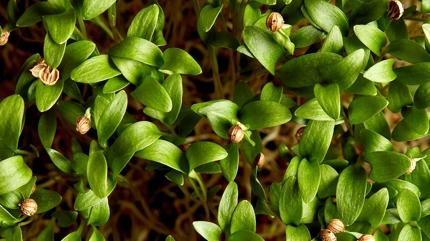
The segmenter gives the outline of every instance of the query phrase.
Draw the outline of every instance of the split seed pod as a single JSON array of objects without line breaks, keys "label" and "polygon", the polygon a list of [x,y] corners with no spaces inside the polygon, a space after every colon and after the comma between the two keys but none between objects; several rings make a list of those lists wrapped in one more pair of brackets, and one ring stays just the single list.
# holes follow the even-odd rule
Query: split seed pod
[{"label": "split seed pod", "polygon": [[374,237],[372,235],[364,234],[366,235],[362,235],[357,241],[375,241]]},{"label": "split seed pod", "polygon": [[322,229],[320,232],[320,237],[322,241],[337,241],[337,239],[333,232],[329,231],[331,230],[326,229]]},{"label": "split seed pod", "polygon": [[404,9],[402,3],[398,0],[392,0],[389,2],[388,11],[388,15],[391,19],[395,20],[399,20],[402,16],[404,12]]},{"label": "split seed pod", "polygon": [[256,157],[254,162],[257,167],[261,169],[264,165],[266,160],[265,157],[265,156],[261,151]]},{"label": "split seed pod", "polygon": [[339,219],[332,219],[329,223],[327,227],[327,229],[336,234],[337,233],[341,233],[345,231],[345,226],[343,222]]},{"label": "split seed pod", "polygon": [[91,128],[91,122],[90,118],[89,118],[85,116],[81,116],[77,118],[76,123],[76,131],[77,131],[81,134],[86,134]]},{"label": "split seed pod", "polygon": [[42,75],[40,76],[40,80],[41,80],[43,84],[50,86],[55,85],[59,79],[59,77],[60,73],[59,73],[58,69],[54,69],[51,71],[50,72],[49,67],[42,71],[41,70]]},{"label": "split seed pod", "polygon": [[231,142],[234,143],[240,143],[244,136],[244,131],[240,125],[238,124],[236,124],[229,129],[228,134]]},{"label": "split seed pod", "polygon": [[0,36],[0,46],[3,46],[7,44],[10,34],[11,33],[7,31],[3,31]]},{"label": "split seed pod", "polygon": [[277,12],[272,12],[267,18],[266,23],[267,26],[272,32],[276,32],[281,29],[284,23],[284,22],[283,18],[281,14]]},{"label": "split seed pod", "polygon": [[38,78],[40,78],[40,76],[45,69],[49,68],[48,66],[43,59],[37,63],[31,70],[30,68],[30,71],[33,77]]},{"label": "split seed pod", "polygon": [[33,199],[30,198],[26,199],[22,202],[19,204],[20,208],[22,214],[29,217],[34,215],[37,213],[38,205],[36,201]]}]

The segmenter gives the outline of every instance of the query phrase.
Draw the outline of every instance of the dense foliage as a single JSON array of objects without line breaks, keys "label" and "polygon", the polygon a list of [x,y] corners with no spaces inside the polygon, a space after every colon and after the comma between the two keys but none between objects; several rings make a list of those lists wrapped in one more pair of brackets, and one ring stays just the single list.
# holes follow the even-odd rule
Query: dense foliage
[{"label": "dense foliage", "polygon": [[[125,34],[117,30],[117,0],[57,0],[37,1],[27,8],[20,8],[19,1],[9,0],[7,5],[8,23],[1,30],[0,45],[7,45],[8,38],[21,28],[42,25],[46,31],[42,53],[35,53],[23,63],[15,87],[15,94],[0,101],[0,239],[17,241],[26,239],[25,232],[37,218],[47,220],[39,231],[38,241],[54,240],[54,233],[69,232],[60,238],[65,241],[88,240],[92,241],[105,240],[101,227],[107,223],[111,214],[110,197],[120,185],[126,186],[135,181],[125,179],[131,160],[148,161],[147,170],[161,173],[184,193],[184,198],[196,200],[203,207],[193,221],[194,230],[208,241],[263,241],[256,215],[282,222],[283,238],[288,241],[322,240],[430,241],[430,151],[428,147],[430,91],[430,24],[424,23],[429,20],[430,1],[408,2],[381,0],[249,0],[223,0],[193,1],[196,17],[197,33],[206,46],[210,60],[214,97],[186,105],[183,79],[201,74],[204,70],[192,55],[183,49],[168,45],[163,33],[166,19],[162,6],[156,2],[149,3],[134,16]],[[256,90],[245,79],[222,81],[219,73],[218,52],[229,48],[241,67],[254,74],[252,67],[264,73]],[[61,177],[67,180],[68,190],[40,187],[31,167],[38,160],[39,152],[47,154]],[[284,160],[283,178],[262,183],[265,167],[277,159]],[[96,26],[112,39],[110,46],[103,52],[87,30],[87,26]],[[43,150],[23,140],[29,138],[21,134],[25,126],[37,120],[38,134]],[[71,132],[72,145],[58,150],[53,145],[57,132]],[[221,189],[207,189],[208,176],[222,174],[227,184]],[[283,136],[284,132],[293,133],[269,150],[263,148],[274,136]],[[72,207],[61,204],[66,193],[73,196]],[[205,134],[195,130],[202,122],[211,125]],[[208,200],[217,200],[217,212],[213,213]],[[232,87],[234,95],[226,97],[224,89]],[[188,193],[183,186],[190,186],[194,192]],[[164,240],[175,240],[174,232]],[[136,105],[140,114],[132,113]]]}]

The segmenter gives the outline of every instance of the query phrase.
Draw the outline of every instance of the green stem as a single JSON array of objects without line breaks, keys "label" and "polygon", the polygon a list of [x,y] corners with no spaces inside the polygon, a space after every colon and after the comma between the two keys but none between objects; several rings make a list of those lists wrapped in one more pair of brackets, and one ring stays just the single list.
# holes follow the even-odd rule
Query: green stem
[{"label": "green stem", "polygon": [[[205,210],[206,218],[209,219],[210,213],[209,208],[207,204],[207,195],[206,188],[199,174],[193,170],[189,173],[190,181],[190,182],[194,189],[197,193],[201,200],[203,204],[203,206]],[[198,185],[198,186],[193,182],[196,181]]]},{"label": "green stem", "polygon": [[80,31],[85,39],[88,39],[88,37],[85,24],[83,19],[82,16],[79,16],[78,19],[78,23]]},{"label": "green stem", "polygon": [[224,98],[223,94],[223,90],[221,81],[219,73],[218,63],[217,59],[216,48],[211,46],[210,45],[209,50],[210,59],[212,66],[212,70],[213,74],[214,84],[216,98],[220,99]]}]

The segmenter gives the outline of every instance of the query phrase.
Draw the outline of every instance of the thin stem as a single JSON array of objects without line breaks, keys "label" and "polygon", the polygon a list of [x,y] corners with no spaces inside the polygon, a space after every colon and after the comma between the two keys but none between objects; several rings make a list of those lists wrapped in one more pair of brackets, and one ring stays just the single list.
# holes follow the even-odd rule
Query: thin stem
[{"label": "thin stem", "polygon": [[200,5],[198,1],[199,0],[193,0],[193,5],[196,15],[198,16],[200,12]]},{"label": "thin stem", "polygon": [[85,24],[83,19],[82,16],[79,16],[78,19],[78,23],[80,31],[85,39],[88,39],[88,37]]},{"label": "thin stem", "polygon": [[223,94],[223,90],[221,80],[220,78],[218,64],[216,52],[216,48],[211,46],[210,45],[209,50],[210,59],[212,66],[212,70],[213,74],[214,84],[216,98],[221,99],[224,97]]}]

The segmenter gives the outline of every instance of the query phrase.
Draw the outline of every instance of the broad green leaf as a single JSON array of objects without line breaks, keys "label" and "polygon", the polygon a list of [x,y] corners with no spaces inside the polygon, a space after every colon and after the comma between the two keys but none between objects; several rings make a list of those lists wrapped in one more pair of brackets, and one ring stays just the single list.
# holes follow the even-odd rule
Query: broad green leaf
[{"label": "broad green leaf", "polygon": [[137,85],[142,82],[142,80],[146,77],[145,75],[147,74],[146,69],[148,69],[153,68],[135,60],[117,57],[111,57],[112,61],[121,73],[129,82],[135,84],[133,85]]},{"label": "broad green leaf", "polygon": [[163,55],[160,49],[156,45],[149,41],[145,39],[137,37],[126,37],[123,41],[111,48],[109,54],[114,57],[118,57],[130,59],[138,61],[151,66],[160,67],[163,63]]},{"label": "broad green leaf", "polygon": [[411,221],[418,221],[421,217],[421,204],[419,198],[416,194],[409,190],[406,189],[401,191],[399,195],[397,197],[396,204],[399,216],[404,223],[407,223]]},{"label": "broad green leaf", "polygon": [[83,0],[82,8],[82,12],[84,19],[89,20],[87,19],[92,19],[96,17],[104,12],[116,2],[115,0],[100,0],[96,1],[90,0]]},{"label": "broad green leaf", "polygon": [[25,184],[17,189],[11,192],[9,192],[3,195],[0,195],[0,205],[4,205],[2,206],[9,209],[16,209],[22,201],[24,199],[29,198],[33,191],[33,188],[36,182],[36,177],[34,177],[30,179],[30,181]]},{"label": "broad green leaf", "polygon": [[208,241],[220,241],[221,239],[222,232],[221,228],[217,225],[213,223],[204,221],[194,221],[193,224],[194,229],[204,238]]},{"label": "broad green leaf", "polygon": [[108,222],[110,215],[110,210],[108,200],[109,199],[105,198],[101,200],[101,202],[91,208],[88,220],[88,224],[93,225],[100,226],[105,224]]},{"label": "broad green leaf", "polygon": [[247,47],[250,51],[256,58],[271,74],[275,74],[275,69],[278,59],[284,55],[284,49],[279,45],[276,42],[268,31],[252,26],[246,26],[243,32],[243,38],[245,43]]},{"label": "broad green leaf", "polygon": [[129,85],[130,83],[123,77],[121,76],[117,76],[112,78],[107,81],[103,88],[103,92],[104,94],[108,94],[115,93],[123,89]]},{"label": "broad green leaf", "polygon": [[51,86],[44,85],[40,80],[37,81],[36,86],[36,91],[35,95],[36,101],[36,105],[39,111],[41,112],[45,112],[51,109],[56,103],[60,97],[62,93],[64,86],[64,81],[62,77],[55,85]]},{"label": "broad green leaf", "polygon": [[426,135],[429,129],[429,121],[427,113],[425,109],[419,109],[413,108],[403,113],[404,118],[397,125],[394,129],[392,135],[393,139],[397,141],[408,141],[417,139],[422,137]]},{"label": "broad green leaf", "polygon": [[55,69],[59,66],[62,61],[63,57],[65,53],[66,43],[58,44],[52,40],[52,38],[47,34],[46,34],[44,42],[43,53],[44,51],[44,58],[46,61],[47,65],[53,69]]},{"label": "broad green leaf", "polygon": [[341,31],[345,33],[349,29],[348,19],[341,9],[323,0],[304,0],[304,5],[308,14],[311,19],[311,21],[326,32],[330,32],[334,26],[338,26]]},{"label": "broad green leaf", "polygon": [[[393,112],[400,112],[403,107],[414,102],[412,98],[411,92],[407,86],[397,81],[390,83],[389,88],[389,90],[387,98],[389,102],[388,108]],[[416,94],[419,91],[417,90]]]},{"label": "broad green leaf", "polygon": [[325,39],[325,40],[320,50],[322,52],[326,52],[339,53],[340,51],[343,47],[343,38],[342,33],[337,25],[336,25],[332,27],[332,28]]},{"label": "broad green leaf", "polygon": [[364,127],[377,133],[385,137],[386,138],[390,138],[390,128],[383,112],[380,113],[375,115],[369,119],[364,122]]},{"label": "broad green leaf", "polygon": [[20,225],[17,225],[6,228],[2,231],[2,237],[3,237],[8,241],[23,241],[23,237],[22,232]]},{"label": "broad green leaf", "polygon": [[301,225],[297,227],[290,225],[289,224],[286,228],[286,241],[307,241],[311,240],[311,236],[309,231],[307,227],[305,225]]},{"label": "broad green leaf", "polygon": [[174,124],[178,117],[182,106],[183,90],[182,77],[178,74],[175,74],[168,76],[165,80],[162,85],[166,90],[169,95],[172,102],[172,107],[171,111],[166,114],[164,118],[164,120],[167,124],[172,125]]},{"label": "broad green leaf", "polygon": [[49,2],[43,1],[45,2],[37,2],[25,10],[25,11],[19,18],[16,24],[19,27],[28,27],[35,24],[40,21],[42,20],[42,16],[53,14],[61,12],[58,8]]},{"label": "broad green leaf", "polygon": [[362,128],[364,129],[360,130],[357,136],[359,140],[364,147],[364,152],[369,153],[377,151],[388,151],[393,149],[393,146],[390,140],[387,139],[383,136],[379,134],[374,131]]},{"label": "broad green leaf", "polygon": [[359,96],[354,99],[351,103],[349,107],[349,118],[351,123],[354,124],[362,123],[376,114],[380,112],[388,105],[388,101],[384,97],[378,96]]},{"label": "broad green leaf", "polygon": [[57,44],[62,44],[66,42],[70,37],[72,35],[75,28],[76,17],[75,12],[72,8],[60,14],[52,15],[47,15],[43,17],[44,23],[45,23],[50,36]]},{"label": "broad green leaf", "polygon": [[37,238],[36,241],[54,241],[54,227],[52,223],[49,223],[40,233]]},{"label": "broad green leaf", "polygon": [[337,185],[336,194],[337,209],[339,213],[342,220],[344,221],[345,225],[351,225],[357,219],[360,214],[362,209],[365,202],[366,189],[367,185],[367,176],[365,171],[360,167],[350,166],[343,170],[339,177],[339,180]]},{"label": "broad green leaf", "polygon": [[294,114],[295,116],[300,118],[313,120],[320,121],[331,121],[334,119],[328,115],[321,106],[317,99],[313,98],[297,108]]},{"label": "broad green leaf", "polygon": [[[264,239],[254,232],[248,231],[239,231],[235,233],[228,237],[227,241],[245,241],[243,240],[252,241],[264,241]],[[260,0],[258,1],[263,1],[261,0]]]},{"label": "broad green leaf", "polygon": [[348,92],[358,95],[369,95],[373,96],[377,95],[377,88],[376,88],[374,83],[366,79],[360,74],[354,83],[345,90]]},{"label": "broad green leaf", "polygon": [[42,114],[42,115],[39,120],[38,127],[38,131],[39,137],[43,146],[46,148],[50,148],[53,142],[57,128],[57,125],[56,116],[54,112],[49,112]]},{"label": "broad green leaf", "polygon": [[324,37],[324,33],[319,30],[311,25],[309,25],[301,28],[295,32],[291,34],[291,40],[294,44],[296,48],[302,48],[310,46],[313,44],[320,42]]},{"label": "broad green leaf", "polygon": [[[285,86],[292,88],[299,88],[303,87],[312,86],[316,83],[319,83],[326,80],[321,74],[321,70],[326,68],[339,62],[343,59],[341,56],[333,53],[325,52],[321,52],[317,53],[312,53],[301,56],[288,61],[283,65],[279,71],[279,76],[283,82]],[[267,51],[262,50],[262,54],[264,52],[266,57],[270,56]],[[258,41],[254,44],[259,45]]]},{"label": "broad green leaf", "polygon": [[404,39],[400,39],[402,40],[397,40],[390,43],[387,49],[387,52],[402,60],[412,63],[429,62],[430,60],[430,56],[427,52],[421,45],[416,42],[412,40]]},{"label": "broad green leaf", "polygon": [[103,150],[94,150],[90,149],[89,157],[87,167],[87,179],[90,187],[94,192],[98,196],[101,198],[106,197],[108,193],[108,168],[106,159],[104,155]]},{"label": "broad green leaf", "polygon": [[140,10],[138,14],[134,17],[128,29],[127,36],[130,37],[139,37],[150,41],[154,38],[154,33],[156,30],[158,20],[160,13],[160,8],[155,4],[153,4]]},{"label": "broad green leaf", "polygon": [[381,55],[381,49],[385,46],[386,42],[386,38],[385,33],[378,28],[376,24],[372,23],[370,23],[366,25],[355,25],[353,29],[355,34],[360,41],[368,48],[374,53],[379,56]]},{"label": "broad green leaf", "polygon": [[242,231],[246,230],[254,232],[256,231],[256,219],[255,215],[254,210],[250,202],[244,200],[240,202],[239,202],[234,211],[232,215],[231,222],[230,233],[232,234],[238,231]]},{"label": "broad green leaf", "polygon": [[284,95],[283,94],[283,89],[284,88],[275,86],[272,82],[268,82],[270,83],[265,84],[261,91],[260,96],[260,100],[267,101],[272,101],[280,103]]},{"label": "broad green leaf", "polygon": [[332,167],[328,165],[324,164],[323,163],[320,167],[320,175],[321,175],[319,188],[318,189],[318,196],[321,198],[329,197],[330,196],[334,196],[336,192],[336,185],[338,178],[339,175],[337,171]]},{"label": "broad green leaf", "polygon": [[37,213],[43,213],[48,211],[58,206],[62,200],[62,196],[58,193],[54,191],[43,189],[37,189],[31,196],[38,204],[38,208]]},{"label": "broad green leaf", "polygon": [[151,78],[145,78],[142,83],[132,94],[132,96],[142,103],[147,106],[163,112],[168,112],[172,110],[172,101],[168,93],[164,87],[155,79]]},{"label": "broad green leaf", "polygon": [[314,199],[317,193],[320,182],[321,176],[320,170],[320,166],[319,162],[310,162],[306,159],[302,159],[299,165],[297,177],[299,189],[303,200],[306,203],[308,203]]},{"label": "broad green leaf", "polygon": [[428,217],[422,218],[421,219],[418,223],[419,227],[420,227],[422,232],[425,235],[422,237],[428,236],[426,237],[430,239],[430,216],[426,216]]},{"label": "broad green leaf", "polygon": [[299,225],[300,221],[303,214],[303,210],[302,199],[296,177],[291,176],[287,178],[284,182],[281,193],[281,196],[279,202],[279,210],[281,219],[283,223],[288,225],[291,224]]},{"label": "broad green leaf", "polygon": [[227,157],[228,153],[219,145],[211,142],[205,141],[199,141],[201,142],[196,142],[190,145],[186,152],[186,156],[188,160],[189,164],[190,170],[192,170],[201,165],[213,162],[218,161]]},{"label": "broad green leaf", "polygon": [[394,70],[397,75],[397,81],[398,81],[404,84],[411,85],[416,85],[428,82],[430,82],[430,63],[420,63],[412,65],[411,65],[399,68],[398,68]]},{"label": "broad green leaf", "polygon": [[3,170],[0,174],[0,195],[13,191],[24,185],[29,182],[32,177],[32,171],[27,165],[24,160],[21,156],[14,156],[0,161],[0,170]]},{"label": "broad green leaf", "polygon": [[105,241],[105,239],[102,233],[98,230],[96,229],[98,228],[93,227],[93,231],[89,239],[89,241]]},{"label": "broad green leaf", "polygon": [[71,73],[71,77],[74,81],[82,83],[95,83],[103,81],[114,77],[120,75],[120,72],[116,69],[111,64],[107,55],[100,55],[91,58],[87,60],[74,69]]},{"label": "broad green leaf", "polygon": [[370,178],[377,182],[385,182],[397,178],[405,173],[408,169],[410,165],[410,161],[408,157],[402,154],[394,152],[382,151],[377,151],[379,152],[374,152],[366,154],[366,160],[371,164],[372,168]]},{"label": "broad green leaf", "polygon": [[425,160],[420,160],[422,161],[417,161],[415,169],[410,175],[405,175],[405,180],[416,185],[420,189],[422,194],[421,197],[424,198],[430,198],[430,190],[427,188],[430,183],[430,170]]},{"label": "broad green leaf", "polygon": [[388,205],[389,199],[389,194],[387,189],[386,188],[382,188],[365,201],[363,208],[360,215],[358,219],[358,221],[364,221],[368,222],[373,228],[379,227],[378,226],[382,221],[384,217]]},{"label": "broad green leaf", "polygon": [[181,149],[175,145],[167,141],[163,140],[156,140],[156,141],[142,150],[136,153],[136,156],[140,158],[156,162],[167,166],[173,169],[183,173],[187,173],[188,171],[187,163],[185,162],[183,153]]},{"label": "broad green leaf", "polygon": [[327,114],[335,120],[337,120],[340,116],[340,109],[341,105],[340,100],[340,93],[339,86],[336,84],[332,84],[325,86],[319,85],[321,84],[316,84],[314,88],[314,93],[316,98],[321,106]]},{"label": "broad green leaf", "polygon": [[387,83],[393,81],[397,77],[392,68],[396,60],[392,59],[388,59],[377,63],[368,69],[363,75],[363,77],[377,83]]},{"label": "broad green leaf", "polygon": [[1,205],[0,206],[0,225],[10,225],[18,221],[10,212]]},{"label": "broad green leaf", "polygon": [[243,22],[244,26],[252,26],[261,16],[261,12],[259,8],[251,5],[252,4],[247,4],[244,10],[243,18]]},{"label": "broad green leaf", "polygon": [[414,103],[417,108],[426,108],[430,106],[430,82],[426,82],[426,83],[421,84],[416,91],[414,97]]},{"label": "broad green leaf", "polygon": [[93,42],[86,40],[81,40],[67,45],[64,55],[63,60],[59,68],[60,68],[61,78],[64,79],[69,79],[72,71],[75,68],[91,56],[94,51],[96,46]]},{"label": "broad green leaf", "polygon": [[163,54],[164,64],[160,67],[160,71],[161,71],[170,75],[175,73],[177,74],[194,75],[198,75],[202,73],[202,70],[200,66],[194,59],[190,54],[183,50],[178,48],[167,48]]},{"label": "broad green leaf", "polygon": [[119,125],[123,118],[126,111],[127,105],[127,95],[124,91],[120,91],[105,109],[98,122],[97,127],[98,140],[102,146],[106,146],[109,138],[115,131]]},{"label": "broad green leaf", "polygon": [[72,169],[71,162],[61,153],[55,150],[50,148],[46,148],[46,150],[51,160],[58,169],[65,173],[71,173]]},{"label": "broad green leaf", "polygon": [[[292,118],[291,113],[287,107],[279,103],[271,101],[254,101],[247,104],[241,109],[239,113],[239,117],[240,121],[251,129],[254,130],[271,127],[278,126],[288,122]],[[255,115],[255,113],[259,113],[259,115]]]},{"label": "broad green leaf", "polygon": [[3,116],[0,120],[0,160],[12,156],[18,147],[19,137],[21,133],[23,126],[24,114],[25,106],[24,101],[21,96],[17,95],[12,95],[3,99],[0,103],[0,116]]},{"label": "broad green leaf", "polygon": [[230,229],[230,224],[232,216],[232,215],[238,203],[238,187],[236,183],[234,182],[230,182],[225,189],[220,201],[218,210],[218,214],[217,218],[219,225],[223,231],[228,233]]},{"label": "broad green leaf", "polygon": [[220,161],[220,165],[224,176],[227,180],[229,182],[233,182],[236,177],[238,171],[239,165],[239,149],[238,144],[232,143],[226,147],[226,151],[228,152],[228,156]]},{"label": "broad green leaf", "polygon": [[311,162],[321,162],[324,158],[327,152],[331,142],[333,134],[334,126],[334,121],[309,121],[309,122],[305,129],[302,137],[299,144],[299,151],[301,155],[306,158]]},{"label": "broad green leaf", "polygon": [[422,236],[421,231],[418,227],[411,226],[410,224],[406,224],[401,230],[397,240],[409,240],[420,241],[422,240]]},{"label": "broad green leaf", "polygon": [[83,193],[79,193],[76,197],[74,205],[74,209],[78,211],[83,211],[87,209],[95,206],[99,204],[108,198],[100,198],[91,190],[86,191],[88,192]]},{"label": "broad green leaf", "polygon": [[155,142],[161,135],[161,133],[155,124],[145,121],[141,121],[130,125],[121,132],[119,136],[115,141],[110,147],[107,152],[108,163],[112,170],[114,176],[118,175],[126,165],[131,158],[137,151],[141,150]]},{"label": "broad green leaf", "polygon": [[218,16],[221,12],[223,8],[223,4],[217,5],[219,6],[214,6],[211,4],[206,4],[201,10],[199,14],[197,24],[197,28],[199,32],[200,35],[203,36],[202,34],[209,32],[215,23]]},{"label": "broad green leaf", "polygon": [[71,233],[70,233],[61,240],[62,241],[80,241],[82,240],[81,235],[81,230],[76,230],[78,231],[75,231]]}]

